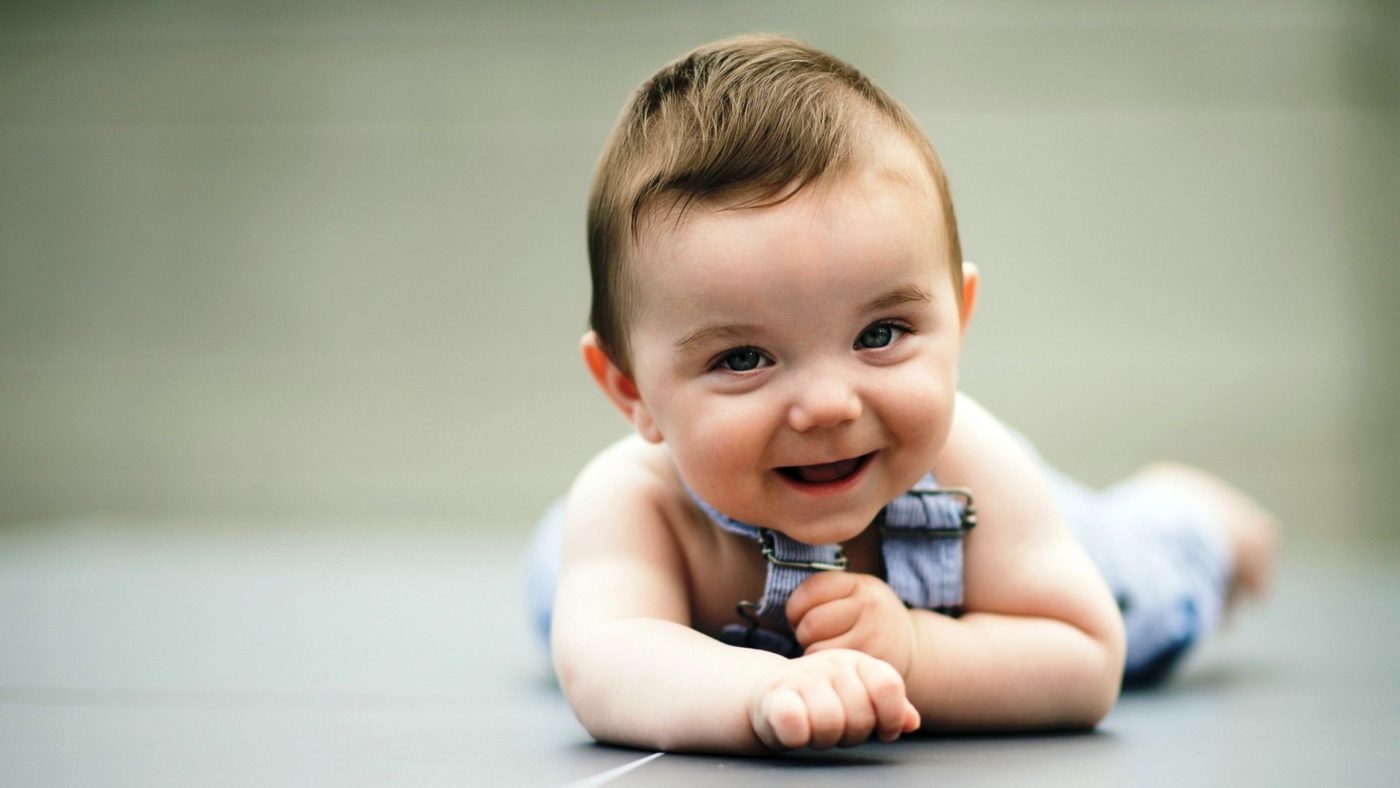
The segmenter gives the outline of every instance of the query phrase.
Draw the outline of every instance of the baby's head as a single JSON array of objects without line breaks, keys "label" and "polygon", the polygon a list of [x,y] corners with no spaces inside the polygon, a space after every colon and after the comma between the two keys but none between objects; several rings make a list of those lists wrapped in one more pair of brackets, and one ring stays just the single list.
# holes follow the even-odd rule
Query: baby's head
[{"label": "baby's head", "polygon": [[742,36],[703,46],[667,65],[640,86],[624,110],[605,147],[596,172],[588,210],[588,241],[592,280],[591,324],[598,344],[623,373],[632,375],[632,342],[629,334],[641,305],[641,279],[646,274],[638,259],[645,236],[678,224],[693,203],[738,208],[770,205],[866,162],[892,134],[912,147],[938,200],[954,293],[962,305],[962,255],[952,201],[940,160],[915,120],[903,106],[847,63],[795,40],[772,36]]},{"label": "baby's head", "polygon": [[964,272],[950,200],[938,158],[907,112],[852,68],[827,55],[785,38],[751,37],[710,44],[670,65],[642,86],[625,111],[598,168],[589,216],[594,330],[583,339],[583,356],[599,385],[642,438],[668,446],[667,456],[691,490],[720,511],[813,544],[843,541],[866,528],[878,511],[931,469],[951,434],[959,349],[978,283],[973,267]]}]

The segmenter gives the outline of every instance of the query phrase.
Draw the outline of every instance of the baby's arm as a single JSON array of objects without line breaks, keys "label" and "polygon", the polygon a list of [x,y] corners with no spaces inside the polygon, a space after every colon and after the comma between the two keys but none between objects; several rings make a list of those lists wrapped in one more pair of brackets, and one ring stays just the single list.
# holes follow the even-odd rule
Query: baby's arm
[{"label": "baby's arm", "polygon": [[979,521],[966,543],[966,614],[956,619],[921,610],[906,610],[885,583],[871,576],[822,573],[810,579],[789,599],[788,616],[808,654],[828,648],[855,648],[889,661],[905,676],[909,694],[928,728],[969,730],[1093,726],[1107,714],[1118,696],[1124,652],[1123,626],[1106,587],[1059,517],[1053,495],[1039,468],[1003,426],[973,401],[960,396],[952,434],[938,469],[940,484],[974,489]]},{"label": "baby's arm", "polygon": [[553,652],[560,683],[574,711],[589,733],[601,741],[671,750],[755,751],[759,749],[857,744],[875,734],[888,741],[920,724],[898,671],[876,658],[852,650],[830,650],[791,661],[763,651],[728,646],[690,628],[686,571],[678,543],[663,518],[684,514],[667,510],[666,482],[633,458],[626,442],[602,454],[580,477],[570,495],[565,553],[553,623]]}]

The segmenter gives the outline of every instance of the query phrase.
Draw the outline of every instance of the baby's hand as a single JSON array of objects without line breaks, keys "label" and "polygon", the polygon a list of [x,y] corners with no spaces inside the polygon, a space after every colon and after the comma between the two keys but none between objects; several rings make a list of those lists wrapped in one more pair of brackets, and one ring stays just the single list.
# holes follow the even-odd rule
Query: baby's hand
[{"label": "baby's hand", "polygon": [[878,658],[892,665],[902,677],[907,677],[915,646],[914,622],[904,604],[886,583],[873,575],[850,572],[820,572],[805,580],[789,598],[785,612],[806,655],[834,648],[853,649]]},{"label": "baby's hand", "polygon": [[753,731],[765,745],[773,749],[849,747],[864,742],[875,732],[882,741],[893,741],[902,733],[918,729],[920,722],[919,714],[906,697],[904,681],[890,665],[867,655],[848,650],[833,649],[784,662],[781,667],[758,685],[750,701],[750,716]]}]

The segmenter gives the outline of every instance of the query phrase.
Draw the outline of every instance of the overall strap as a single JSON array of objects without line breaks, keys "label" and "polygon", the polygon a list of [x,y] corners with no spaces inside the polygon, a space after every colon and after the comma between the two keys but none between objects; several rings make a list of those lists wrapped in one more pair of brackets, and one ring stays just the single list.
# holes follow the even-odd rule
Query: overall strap
[{"label": "overall strap", "polygon": [[692,492],[691,496],[704,512],[722,529],[756,540],[767,563],[767,570],[763,594],[757,606],[750,602],[741,603],[741,613],[750,623],[774,632],[788,634],[791,630],[785,614],[786,601],[796,588],[813,573],[819,571],[841,571],[846,568],[847,560],[839,544],[809,545],[772,530],[749,525],[719,512]]},{"label": "overall strap", "polygon": [[[906,605],[953,615],[960,615],[963,599],[963,536],[976,522],[971,492],[961,488],[940,489],[930,473],[908,492],[895,499],[878,514],[873,524],[879,526],[887,582]],[[719,512],[687,488],[693,500],[722,529],[757,541],[768,565],[763,594],[759,603],[740,602],[739,612],[749,624],[727,626],[720,637],[731,644],[757,647],[789,656],[800,655],[801,647],[794,642],[784,608],[792,592],[815,571],[844,571],[847,562],[839,544],[808,545],[775,531],[744,523]]]},{"label": "overall strap", "polygon": [[930,473],[908,492],[891,502],[876,519],[881,528],[882,550],[886,568],[886,580],[896,595],[910,607],[930,610],[955,616],[962,613],[964,586],[964,536],[976,523],[976,513],[971,492],[965,488],[939,488]]}]

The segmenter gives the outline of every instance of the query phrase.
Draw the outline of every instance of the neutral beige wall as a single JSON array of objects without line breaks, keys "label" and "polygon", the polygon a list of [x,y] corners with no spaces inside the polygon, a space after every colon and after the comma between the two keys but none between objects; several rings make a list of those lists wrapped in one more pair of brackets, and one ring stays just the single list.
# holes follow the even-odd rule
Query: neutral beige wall
[{"label": "neutral beige wall", "polygon": [[986,286],[966,357],[963,386],[1036,440],[1054,461],[1097,483],[1157,456],[1191,460],[1240,480],[1304,533],[1390,534],[1397,474],[1396,164],[1395,13],[1357,3],[1104,3],[965,3],[469,4],[40,3],[0,7],[0,523],[80,514],[232,514],[275,517],[440,517],[484,527],[521,529],[592,453],[623,430],[574,359],[587,308],[582,206],[594,156],[629,90],[665,59],[709,38],[755,29],[793,33],[849,58],[904,100],[927,127],[951,171],[968,256],[982,264]]}]

